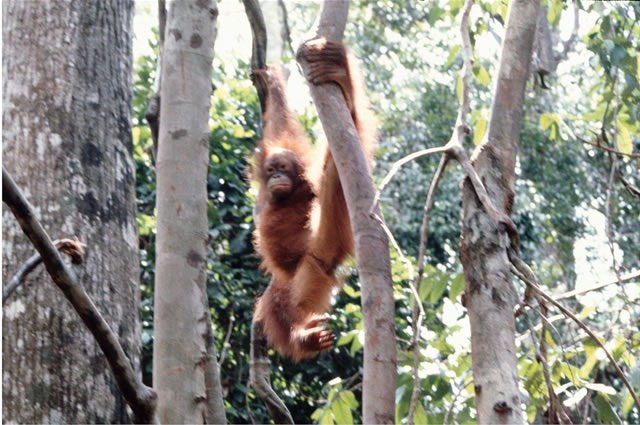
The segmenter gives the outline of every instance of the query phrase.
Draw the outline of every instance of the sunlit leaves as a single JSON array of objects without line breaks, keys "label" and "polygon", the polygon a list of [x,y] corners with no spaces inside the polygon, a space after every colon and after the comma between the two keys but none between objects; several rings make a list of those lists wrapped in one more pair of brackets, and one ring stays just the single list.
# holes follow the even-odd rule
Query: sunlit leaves
[{"label": "sunlit leaves", "polygon": [[322,424],[354,424],[353,413],[359,408],[359,404],[354,394],[351,390],[341,390],[345,382],[339,377],[330,381],[327,385],[330,389],[327,398],[327,402],[325,406],[314,411],[310,418]]},{"label": "sunlit leaves", "polygon": [[484,67],[477,65],[479,66],[473,66],[472,69],[473,73],[476,78],[482,85],[487,86],[489,86],[488,85],[490,81],[489,75],[485,68],[482,68]]},{"label": "sunlit leaves", "polygon": [[449,55],[446,62],[444,66],[445,69],[448,69],[453,63],[457,57],[459,51],[462,46],[459,44],[455,44],[449,51]]},{"label": "sunlit leaves", "polygon": [[473,141],[476,146],[480,144],[485,134],[487,123],[486,119],[484,117],[480,117],[477,121],[476,124],[475,129],[473,133]]},{"label": "sunlit leaves", "polygon": [[627,154],[631,154],[633,150],[631,134],[630,133],[626,126],[619,122],[618,130],[619,128],[619,136],[617,139],[617,146],[618,150],[622,152]]},{"label": "sunlit leaves", "polygon": [[560,122],[560,118],[557,114],[553,114],[545,113],[540,116],[540,125],[544,131],[550,129],[550,136],[549,136],[551,140],[557,140],[559,135]]}]

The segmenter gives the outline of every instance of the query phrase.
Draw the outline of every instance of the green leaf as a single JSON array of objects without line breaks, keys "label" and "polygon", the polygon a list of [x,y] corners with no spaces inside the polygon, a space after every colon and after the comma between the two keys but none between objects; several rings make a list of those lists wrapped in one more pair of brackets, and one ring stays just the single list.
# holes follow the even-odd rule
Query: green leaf
[{"label": "green leaf", "polygon": [[351,331],[347,333],[342,335],[337,342],[336,345],[339,346],[345,345],[351,342],[354,338],[357,335],[358,331]]},{"label": "green leaf", "polygon": [[457,98],[459,103],[463,102],[462,101],[462,77],[463,76],[459,75],[457,80],[456,91]]},{"label": "green leaf", "polygon": [[457,44],[450,49],[449,54],[447,61],[444,66],[446,70],[447,69],[449,68],[456,58],[459,50],[460,50],[461,46],[460,44]]},{"label": "green leaf", "polygon": [[537,411],[537,409],[535,405],[533,404],[529,404],[527,407],[526,411],[529,422],[530,423],[534,423],[536,417]]},{"label": "green leaf", "polygon": [[584,379],[588,378],[591,371],[598,361],[596,354],[597,350],[599,347],[591,338],[583,340],[586,358],[585,362],[579,371],[580,378]]},{"label": "green leaf", "polygon": [[481,142],[484,136],[486,130],[487,122],[484,118],[481,117],[477,122],[476,125],[473,138],[474,145],[478,146]]},{"label": "green leaf", "polygon": [[419,297],[421,302],[424,302],[431,291],[433,285],[432,284],[433,279],[429,276],[427,276],[422,279],[418,292]]},{"label": "green leaf", "polygon": [[617,45],[611,50],[610,54],[611,60],[615,65],[620,65],[620,64],[625,57],[627,53],[625,48],[621,46]]},{"label": "green leaf", "polygon": [[634,400],[630,392],[627,391],[627,393],[623,404],[622,413],[625,418],[629,413],[629,412],[634,405]]},{"label": "green leaf", "polygon": [[414,415],[414,423],[417,424],[428,424],[429,422],[421,402],[418,402]]},{"label": "green leaf", "polygon": [[485,86],[488,86],[490,79],[488,72],[482,67],[478,67],[478,69],[476,73],[474,73],[476,77],[481,84]]},{"label": "green leaf", "polygon": [[562,0],[553,0],[549,8],[548,13],[548,20],[550,24],[554,27],[557,25],[560,19],[563,3],[562,5]]},{"label": "green leaf", "polygon": [[599,420],[603,423],[616,424],[620,423],[619,417],[618,417],[613,409],[610,404],[605,397],[598,393],[594,398],[594,402],[596,406],[597,410],[597,416]]},{"label": "green leaf", "polygon": [[335,423],[331,409],[326,409],[321,419],[320,424],[325,425],[332,425]]},{"label": "green leaf", "polygon": [[356,352],[363,348],[364,335],[364,331],[359,331],[357,337],[353,338],[352,343],[350,348],[350,352],[351,356],[354,356]]},{"label": "green leaf", "polygon": [[336,401],[332,403],[331,408],[336,423],[341,424],[353,424],[353,418],[349,407],[341,398]]},{"label": "green leaf", "polygon": [[587,395],[588,391],[586,388],[580,388],[579,390],[574,393],[563,402],[563,404],[567,407],[572,407],[576,405],[578,403]]},{"label": "green leaf", "polygon": [[553,121],[553,115],[551,114],[545,113],[540,116],[540,125],[543,130],[547,130],[547,129]]},{"label": "green leaf", "polygon": [[443,273],[438,280],[434,283],[430,295],[430,303],[435,304],[442,296],[446,288],[449,281],[448,276]]},{"label": "green leaf", "polygon": [[614,48],[615,47],[615,43],[611,40],[609,39],[605,39],[603,42],[604,48],[605,48],[607,52],[611,52]]},{"label": "green leaf", "polygon": [[453,280],[449,292],[449,297],[451,301],[456,302],[458,295],[464,291],[465,285],[464,277],[463,273],[459,273]]},{"label": "green leaf", "polygon": [[312,413],[311,418],[314,421],[318,421],[320,418],[321,413],[322,415],[323,410],[322,408],[318,408]]},{"label": "green leaf", "polygon": [[603,384],[595,383],[585,383],[585,387],[593,391],[594,391],[610,395],[614,395],[618,392],[614,388]]},{"label": "green leaf", "polygon": [[619,151],[627,154],[631,154],[633,150],[632,145],[632,139],[630,134],[627,128],[618,121],[619,135],[617,139],[617,147]]},{"label": "green leaf", "polygon": [[359,405],[352,391],[346,391],[341,394],[341,398],[343,402],[347,404],[350,408],[351,409],[357,409]]}]

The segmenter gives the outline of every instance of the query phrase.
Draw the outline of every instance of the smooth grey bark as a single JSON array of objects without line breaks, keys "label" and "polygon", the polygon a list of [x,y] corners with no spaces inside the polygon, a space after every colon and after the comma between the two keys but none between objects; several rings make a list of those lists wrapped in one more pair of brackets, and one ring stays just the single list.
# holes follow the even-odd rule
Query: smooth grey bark
[{"label": "smooth grey bark", "polygon": [[[467,177],[462,184],[462,199],[463,203],[460,257],[463,265],[466,284],[464,298],[471,325],[472,363],[478,423],[523,423],[518,377],[513,308],[517,297],[512,288],[508,252],[512,248],[506,226],[500,225],[483,209]],[[528,75],[539,4],[539,0],[512,0],[510,4],[488,134],[487,139],[477,148],[472,157],[473,166],[484,184],[493,204],[499,211],[510,215],[513,207],[516,156],[520,131],[525,87]]]},{"label": "smooth grey bark", "polygon": [[[328,140],[344,192],[355,242],[355,253],[361,284],[362,297],[361,301],[365,334],[363,380],[363,422],[368,424],[395,423],[396,358],[395,315],[388,239],[383,229],[369,212],[374,202],[376,192],[368,165],[357,133],[340,88],[335,84],[324,84],[320,86],[310,84],[310,89],[319,117]],[[318,24],[316,34],[332,41],[341,41],[346,23],[349,4],[347,0],[324,0]],[[298,54],[298,62],[307,74],[308,63]],[[378,216],[382,216],[378,206],[373,212]]]},{"label": "smooth grey bark", "polygon": [[206,186],[209,156],[209,115],[212,65],[218,10],[215,0],[181,0],[170,3],[166,28],[162,74],[158,156],[157,161],[157,257],[156,261],[153,372],[154,387],[158,394],[158,419],[163,423],[222,423],[226,422],[214,348],[211,343],[210,318],[206,287],[207,247],[208,235]]},{"label": "smooth grey bark", "polygon": [[[3,163],[38,211],[38,218],[52,237],[76,236],[87,245],[83,264],[72,268],[118,338],[135,369],[139,370],[140,342],[137,234],[135,212],[135,171],[132,155],[131,123],[132,107],[132,26],[133,4],[131,0],[80,1],[74,0],[40,1],[4,0],[3,5]],[[126,406],[101,350],[46,272],[43,267],[32,273],[8,300],[3,309],[3,421],[23,423],[64,423],[129,422]],[[9,210],[3,210],[3,278],[8,280],[34,251]]]}]

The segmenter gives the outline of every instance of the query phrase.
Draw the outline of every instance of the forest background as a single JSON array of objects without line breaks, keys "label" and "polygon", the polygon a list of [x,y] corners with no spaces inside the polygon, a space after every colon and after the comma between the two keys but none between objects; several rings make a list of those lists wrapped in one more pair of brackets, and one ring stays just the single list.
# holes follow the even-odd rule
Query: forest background
[{"label": "forest background", "polygon": [[[640,204],[638,200],[640,133],[640,53],[640,6],[632,2],[579,2],[579,25],[574,25],[574,3],[550,0],[542,2],[555,52],[551,70],[538,65],[545,60],[541,44],[536,46],[526,93],[517,168],[515,208],[512,217],[520,233],[522,258],[533,267],[543,288],[585,322],[598,335],[629,378],[637,393],[640,389],[640,278]],[[241,2],[222,0],[219,9],[210,116],[207,287],[227,417],[231,423],[266,422],[269,417],[263,403],[247,385],[252,305],[269,281],[260,273],[251,242],[253,202],[257,190],[245,180],[246,160],[261,135],[260,106],[249,76],[251,49],[250,29]],[[460,96],[462,54],[457,25],[463,2],[361,1],[351,5],[345,40],[359,58],[379,121],[380,141],[373,178],[379,183],[397,160],[417,150],[444,145],[452,133]],[[450,165],[441,179],[431,217],[425,272],[418,294],[425,310],[420,337],[420,381],[423,397],[414,414],[415,423],[466,423],[475,421],[468,317],[461,302],[464,282],[459,256],[461,167]],[[345,267],[346,283],[330,314],[330,324],[338,336],[336,348],[299,365],[273,354],[271,383],[298,422],[359,423],[360,411],[363,330],[358,279],[353,262]],[[151,384],[153,338],[156,186],[151,134],[143,116],[152,97],[158,51],[156,2],[138,1],[136,5],[134,56],[133,137],[140,264],[142,345],[141,368],[144,383]],[[640,423],[640,411],[603,352],[576,324],[554,309],[547,317],[546,356],[552,384],[574,422]],[[465,147],[470,153],[486,133],[507,7],[500,1],[481,1],[471,10],[470,30],[474,51],[470,129]],[[425,157],[407,164],[396,174],[380,197],[385,219],[404,255],[416,268],[424,203],[439,158]],[[322,131],[305,82],[295,65],[295,50],[319,12],[320,3],[264,1],[263,9],[273,8],[269,28],[275,35],[270,55],[281,58],[288,70],[292,103],[308,133],[316,140]],[[414,383],[411,272],[396,250],[391,248],[398,357],[396,422],[406,422]],[[536,309],[516,319],[518,368],[528,421],[543,421],[550,398],[531,325],[541,327]],[[8,324],[23,312],[11,298],[3,308],[3,334],[12,331]],[[584,142],[603,143],[606,134],[616,154]],[[26,284],[13,297],[29,296]],[[10,278],[5,274],[7,258],[3,256],[3,280]],[[521,297],[525,286],[516,285]]]}]

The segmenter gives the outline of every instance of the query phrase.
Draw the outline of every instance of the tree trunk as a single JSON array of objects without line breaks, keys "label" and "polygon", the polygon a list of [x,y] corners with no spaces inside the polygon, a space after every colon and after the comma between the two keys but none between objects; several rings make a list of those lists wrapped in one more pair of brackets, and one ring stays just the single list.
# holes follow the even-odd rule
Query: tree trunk
[{"label": "tree trunk", "polygon": [[[39,213],[39,220],[54,238],[77,235],[87,246],[83,265],[73,267],[86,290],[119,337],[134,366],[138,368],[140,349],[138,258],[135,208],[135,170],[132,158],[131,120],[132,109],[132,26],[133,2],[129,0],[90,1],[60,0],[56,2],[5,0],[3,4],[3,163]],[[103,354],[76,314],[41,266],[8,299],[3,310],[3,421],[23,423],[120,423],[129,421],[125,406]],[[34,251],[9,211],[5,210],[3,216],[3,276],[5,283]]]},{"label": "tree trunk", "polygon": [[[482,208],[467,178],[462,187],[463,210],[460,255],[466,281],[465,302],[470,317],[472,348],[472,366],[476,397],[477,423],[523,423],[518,377],[513,309],[516,295],[512,288],[508,252],[510,241],[505,229],[497,228],[496,224]],[[510,214],[513,208],[515,168],[525,88],[530,60],[539,4],[539,0],[514,0],[510,3],[495,95],[492,108],[490,126],[487,140],[477,148],[472,158],[473,164],[497,209]]]},{"label": "tree trunk", "polygon": [[[356,257],[362,292],[361,300],[365,337],[364,352],[362,418],[365,424],[395,423],[395,399],[397,364],[393,288],[389,251],[389,241],[383,229],[370,213],[375,197],[375,187],[359,137],[339,87],[335,84],[325,84],[318,86],[310,83],[310,90],[321,122],[330,146],[343,189],[353,233]],[[346,0],[324,0],[316,34],[332,41],[342,40],[349,4]],[[308,63],[299,56],[298,60],[306,75],[309,71]],[[373,212],[381,218],[380,208],[376,207]]]},{"label": "tree trunk", "polygon": [[[215,0],[184,0],[171,3],[167,21],[162,72],[161,110],[157,170],[157,251],[155,292],[153,382],[159,397],[158,418],[163,423],[204,423],[207,407],[205,376],[207,372],[207,334],[210,324],[206,288],[207,246],[208,235],[206,186],[208,166],[209,128],[208,124],[217,9]],[[217,393],[220,413],[224,419],[221,392]]]}]

